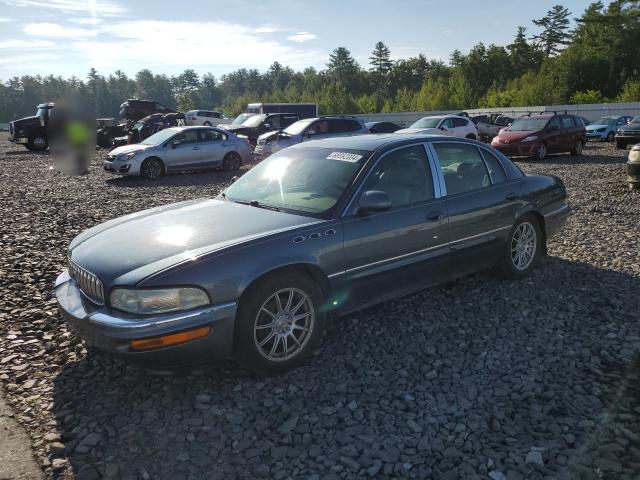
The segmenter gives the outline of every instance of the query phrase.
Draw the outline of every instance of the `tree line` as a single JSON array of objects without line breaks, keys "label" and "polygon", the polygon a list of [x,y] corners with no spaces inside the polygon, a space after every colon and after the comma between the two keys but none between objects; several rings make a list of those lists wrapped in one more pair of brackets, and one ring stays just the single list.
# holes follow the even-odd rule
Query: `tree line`
[{"label": "tree line", "polygon": [[590,4],[571,26],[572,12],[561,5],[555,5],[543,18],[531,20],[537,33],[530,35],[526,27],[518,26],[511,44],[503,46],[479,43],[466,52],[453,51],[447,63],[421,55],[392,62],[390,49],[382,42],[376,43],[366,67],[359,65],[346,47],[337,47],[330,55],[325,69],[320,70],[310,67],[298,72],[275,61],[265,72],[242,68],[217,78],[209,73],[200,76],[191,68],[176,76],[154,73],[147,69],[141,70],[131,79],[120,70],[105,76],[92,69],[84,80],[74,77],[23,75],[0,83],[0,123],[34,113],[36,103],[57,99],[68,90],[76,90],[95,110],[97,117],[117,116],[120,105],[125,99],[135,97],[154,100],[181,111],[193,109],[219,109],[231,116],[242,112],[250,102],[315,102],[323,114],[417,111],[619,101],[640,101],[640,0],[615,0],[606,5],[600,1]]}]

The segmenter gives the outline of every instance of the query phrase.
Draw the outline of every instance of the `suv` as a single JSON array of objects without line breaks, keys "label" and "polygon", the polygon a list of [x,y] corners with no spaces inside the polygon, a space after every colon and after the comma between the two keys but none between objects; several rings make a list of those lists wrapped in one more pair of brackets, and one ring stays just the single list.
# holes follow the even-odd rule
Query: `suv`
[{"label": "suv", "polygon": [[255,146],[259,137],[263,134],[268,132],[284,130],[292,124],[300,120],[301,116],[296,113],[277,113],[273,114],[260,114],[252,115],[239,125],[229,125],[223,127],[237,135],[246,136],[251,144]]},{"label": "suv", "polygon": [[129,99],[122,103],[120,107],[119,116],[124,119],[136,121],[155,113],[177,113],[177,111],[152,100]]},{"label": "suv", "polygon": [[28,149],[34,151],[42,151],[48,148],[47,126],[49,121],[49,113],[55,104],[51,102],[38,105],[35,116],[26,117],[9,123],[9,141],[16,144],[22,144]]},{"label": "suv", "polygon": [[349,116],[323,116],[316,118],[311,118],[300,120],[292,124],[287,128],[280,132],[271,132],[263,134],[258,138],[253,157],[257,160],[261,160],[276,152],[294,144],[300,143],[304,141],[339,136],[357,135],[361,134],[370,133],[365,124],[359,119]]},{"label": "suv", "polygon": [[582,119],[574,115],[543,112],[539,114],[523,116],[515,120],[509,127],[502,129],[490,144],[506,156],[527,156],[542,160],[550,153],[569,152],[574,155],[580,155],[586,140],[586,130]]},{"label": "suv", "polygon": [[615,144],[617,149],[624,149],[630,144],[634,144],[640,142],[640,115],[636,115],[629,123],[618,128],[615,135]]},{"label": "suv", "polygon": [[185,113],[186,126],[208,126],[229,124],[233,121],[226,117],[222,112],[216,111],[192,110]]},{"label": "suv", "polygon": [[478,135],[476,125],[467,117],[459,115],[443,115],[439,116],[432,116],[424,117],[414,123],[408,128],[398,130],[394,133],[411,134],[420,134],[443,135],[464,138],[477,139]]}]

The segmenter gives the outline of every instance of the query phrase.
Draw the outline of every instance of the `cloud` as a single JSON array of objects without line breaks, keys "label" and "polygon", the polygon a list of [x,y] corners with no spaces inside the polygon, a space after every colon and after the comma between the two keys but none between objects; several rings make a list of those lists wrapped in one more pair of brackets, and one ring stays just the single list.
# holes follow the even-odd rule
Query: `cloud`
[{"label": "cloud", "polygon": [[10,19],[5,17],[0,17],[0,23],[5,23],[10,22]]},{"label": "cloud", "polygon": [[43,23],[33,23],[27,24],[22,31],[28,35],[49,38],[72,38],[87,37],[96,35],[96,30],[92,30],[74,27],[64,27],[55,23],[41,22]]},{"label": "cloud", "polygon": [[0,3],[4,3],[11,6],[35,8],[42,9],[57,10],[69,13],[88,13],[92,15],[99,15],[106,16],[122,14],[125,10],[121,5],[111,0],[97,0],[93,1],[81,0],[0,0]]},{"label": "cloud", "polygon": [[296,34],[288,37],[288,41],[289,40],[296,42],[304,42],[315,39],[317,35],[307,32],[297,32]]},{"label": "cloud", "polygon": [[99,24],[102,20],[100,18],[94,17],[77,17],[73,18],[69,18],[68,21],[74,23],[84,25],[95,25]]},{"label": "cloud", "polygon": [[268,33],[273,33],[277,31],[277,29],[269,27],[261,27],[254,30],[254,33],[261,33],[259,34]]},{"label": "cloud", "polygon": [[33,49],[50,48],[55,47],[55,43],[51,41],[39,40],[0,40],[0,49]]}]

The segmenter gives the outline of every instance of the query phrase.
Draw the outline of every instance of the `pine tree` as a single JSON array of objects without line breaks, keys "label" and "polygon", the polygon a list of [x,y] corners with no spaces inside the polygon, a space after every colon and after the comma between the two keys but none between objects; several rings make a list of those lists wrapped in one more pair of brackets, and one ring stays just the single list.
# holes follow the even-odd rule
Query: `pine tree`
[{"label": "pine tree", "polygon": [[393,63],[390,59],[390,50],[383,42],[379,41],[376,44],[372,53],[371,57],[369,57],[371,68],[369,70],[378,76],[383,76],[389,73],[392,69]]},{"label": "pine tree", "polygon": [[543,17],[532,22],[543,29],[541,33],[532,38],[541,44],[544,52],[547,57],[555,55],[559,52],[561,47],[567,45],[570,39],[569,26],[571,12],[566,8],[560,5],[556,5]]}]

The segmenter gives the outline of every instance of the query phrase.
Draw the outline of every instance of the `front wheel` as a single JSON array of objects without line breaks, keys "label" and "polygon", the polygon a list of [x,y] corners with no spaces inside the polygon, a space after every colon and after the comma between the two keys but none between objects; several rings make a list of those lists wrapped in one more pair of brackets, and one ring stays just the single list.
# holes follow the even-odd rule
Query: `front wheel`
[{"label": "front wheel", "polygon": [[234,356],[239,363],[256,373],[265,375],[281,373],[301,365],[307,361],[320,342],[324,328],[326,316],[324,309],[324,294],[319,285],[306,275],[295,272],[287,272],[267,277],[248,290],[239,303],[235,340]]},{"label": "front wheel", "polygon": [[533,157],[537,160],[543,160],[546,158],[547,154],[547,148],[545,144],[544,143],[540,143]]},{"label": "front wheel", "polygon": [[145,178],[150,180],[154,180],[161,177],[164,173],[164,166],[161,160],[157,158],[148,158],[142,163],[141,168],[141,175]]},{"label": "front wheel", "polygon": [[583,150],[583,143],[581,140],[577,140],[574,146],[571,151],[571,154],[574,155],[581,155]]},{"label": "front wheel", "polygon": [[505,278],[518,279],[527,276],[536,265],[543,250],[543,237],[540,224],[536,218],[532,215],[525,215],[518,220],[511,230],[503,252],[497,266],[498,273]]},{"label": "front wheel", "polygon": [[613,142],[615,137],[615,136],[614,132],[609,132],[606,139],[607,142]]},{"label": "front wheel", "polygon": [[209,121],[205,121],[203,124],[203,126],[211,126],[211,123]]},{"label": "front wheel", "polygon": [[29,150],[34,151],[45,151],[48,147],[48,142],[46,137],[40,136],[36,136],[35,138],[30,138],[26,146]]},{"label": "front wheel", "polygon": [[223,162],[223,169],[230,171],[235,171],[240,168],[242,164],[242,160],[239,154],[235,152],[230,152],[225,155]]}]

